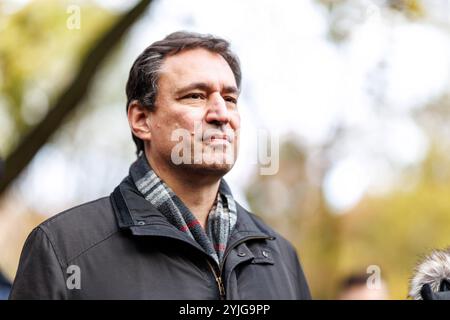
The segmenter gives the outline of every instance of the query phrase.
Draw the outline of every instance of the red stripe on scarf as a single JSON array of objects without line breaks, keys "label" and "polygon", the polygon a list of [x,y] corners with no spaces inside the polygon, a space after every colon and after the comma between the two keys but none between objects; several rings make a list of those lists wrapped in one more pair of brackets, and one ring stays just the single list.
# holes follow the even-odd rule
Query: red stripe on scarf
[{"label": "red stripe on scarf", "polygon": [[225,251],[226,247],[224,244],[218,243],[220,244],[215,244],[214,246],[215,250],[224,251]]},{"label": "red stripe on scarf", "polygon": [[182,226],[180,229],[181,231],[186,232],[187,230],[192,228],[192,227],[200,224],[198,220],[194,220],[192,221],[186,225]]}]

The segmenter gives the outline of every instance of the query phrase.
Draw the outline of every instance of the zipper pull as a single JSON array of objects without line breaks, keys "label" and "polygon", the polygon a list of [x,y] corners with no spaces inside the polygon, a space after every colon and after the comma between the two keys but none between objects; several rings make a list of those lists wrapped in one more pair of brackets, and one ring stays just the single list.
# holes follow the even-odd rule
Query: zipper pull
[{"label": "zipper pull", "polygon": [[215,269],[209,261],[210,260],[207,260],[207,264],[208,264],[213,274],[219,290],[220,299],[223,300],[225,300],[226,296],[225,289],[220,273],[218,276]]},{"label": "zipper pull", "polygon": [[216,279],[219,289],[221,300],[224,300],[226,295],[225,292],[225,288],[221,277],[219,276],[220,277],[216,277]]}]

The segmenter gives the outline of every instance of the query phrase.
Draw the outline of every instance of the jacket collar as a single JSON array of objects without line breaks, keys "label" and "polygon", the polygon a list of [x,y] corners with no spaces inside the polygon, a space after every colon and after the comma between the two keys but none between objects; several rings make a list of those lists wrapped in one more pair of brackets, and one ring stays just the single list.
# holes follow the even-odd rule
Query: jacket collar
[{"label": "jacket collar", "polygon": [[[196,247],[201,248],[194,240],[171,224],[162,213],[157,210],[151,203],[144,198],[136,188],[130,177],[126,177],[116,188],[111,195],[111,200],[114,210],[119,228],[130,230],[133,235],[138,236],[143,236],[148,235],[168,237],[174,238],[188,242]],[[230,237],[229,242],[237,242],[241,241],[245,238],[274,238],[275,236],[267,231],[260,228],[251,217],[250,213],[236,202],[237,212],[237,219],[236,224]]]}]

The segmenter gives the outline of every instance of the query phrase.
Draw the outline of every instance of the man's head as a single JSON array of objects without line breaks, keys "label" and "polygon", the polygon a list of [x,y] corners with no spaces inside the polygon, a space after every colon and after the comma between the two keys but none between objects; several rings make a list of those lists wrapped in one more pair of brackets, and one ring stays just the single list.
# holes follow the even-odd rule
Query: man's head
[{"label": "man's head", "polygon": [[[228,41],[212,36],[186,32],[175,32],[146,48],[136,60],[132,66],[126,88],[128,117],[138,154],[145,152],[152,163],[174,162],[173,155],[183,156],[184,162],[175,164],[205,171],[213,170],[223,175],[231,168],[236,158],[238,143],[237,131],[240,125],[240,121],[237,104],[241,80],[241,72],[238,59],[230,50]],[[182,135],[183,130],[189,137]],[[186,151],[192,151],[189,156]],[[185,141],[179,142],[180,137]]]},{"label": "man's head", "polygon": [[343,279],[338,297],[339,300],[385,300],[389,299],[389,294],[385,282],[381,280],[378,286],[374,286],[372,287],[368,285],[369,280],[369,274],[365,273],[357,273],[349,275]]}]

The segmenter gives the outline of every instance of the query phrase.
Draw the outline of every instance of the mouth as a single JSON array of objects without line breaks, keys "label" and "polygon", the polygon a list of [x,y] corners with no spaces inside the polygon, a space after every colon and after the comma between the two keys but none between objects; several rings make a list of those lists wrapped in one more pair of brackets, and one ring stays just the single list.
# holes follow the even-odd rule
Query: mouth
[{"label": "mouth", "polygon": [[204,141],[208,142],[227,143],[232,143],[233,139],[232,136],[224,133],[216,133],[214,134],[210,134],[205,136]]}]

